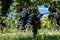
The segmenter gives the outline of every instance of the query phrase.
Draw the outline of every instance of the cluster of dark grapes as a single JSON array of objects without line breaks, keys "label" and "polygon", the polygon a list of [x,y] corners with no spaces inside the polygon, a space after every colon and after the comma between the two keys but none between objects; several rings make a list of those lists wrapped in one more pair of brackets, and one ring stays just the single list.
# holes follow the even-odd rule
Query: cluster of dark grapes
[{"label": "cluster of dark grapes", "polygon": [[6,16],[6,14],[9,8],[10,8],[10,4],[12,3],[12,0],[1,0],[2,4],[2,16]]},{"label": "cluster of dark grapes", "polygon": [[[12,3],[12,0],[0,0],[2,3],[2,9],[1,16],[4,16],[4,18],[7,14],[8,9],[10,8],[10,4]],[[3,24],[3,21],[1,17],[0,18],[0,30],[3,32],[4,27],[7,26],[4,22]]]},{"label": "cluster of dark grapes", "polygon": [[[58,8],[54,7],[52,9],[52,6],[51,8],[52,4],[50,4],[51,6],[49,7],[49,11],[53,14],[51,14],[48,16],[50,20],[51,17],[56,18],[56,21],[59,26],[60,26],[60,15],[59,17],[60,14]],[[56,5],[56,2],[54,0],[53,4]],[[58,13],[56,14],[52,15],[54,14],[52,13]],[[54,15],[55,15],[55,16],[54,17]]]},{"label": "cluster of dark grapes", "polygon": [[[20,20],[19,18],[20,23],[20,27],[22,30],[25,29],[25,25],[26,25],[29,13],[28,14],[29,11],[23,8],[18,8],[18,10],[17,10],[19,13]],[[19,27],[18,26],[18,28],[19,28]]]},{"label": "cluster of dark grapes", "polygon": [[41,24],[40,21],[40,15],[39,11],[38,13],[36,9],[32,9],[24,10],[23,8],[19,8],[21,9],[17,10],[19,13],[20,21],[19,19],[20,23],[20,26],[17,28],[21,27],[20,28],[24,30],[24,29],[29,28],[30,28],[31,25],[33,25],[33,28],[32,26],[33,30],[32,29],[33,33],[33,36],[36,37],[38,29],[40,29]]}]

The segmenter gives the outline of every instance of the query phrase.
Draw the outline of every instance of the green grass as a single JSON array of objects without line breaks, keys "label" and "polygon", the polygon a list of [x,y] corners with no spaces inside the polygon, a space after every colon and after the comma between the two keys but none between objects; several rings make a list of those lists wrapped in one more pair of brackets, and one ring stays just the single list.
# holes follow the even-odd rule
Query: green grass
[{"label": "green grass", "polygon": [[0,40],[60,40],[60,32],[56,31],[46,30],[39,30],[39,33],[36,38],[33,38],[31,30],[29,33],[23,32],[25,31],[13,33],[8,33],[0,34]]}]

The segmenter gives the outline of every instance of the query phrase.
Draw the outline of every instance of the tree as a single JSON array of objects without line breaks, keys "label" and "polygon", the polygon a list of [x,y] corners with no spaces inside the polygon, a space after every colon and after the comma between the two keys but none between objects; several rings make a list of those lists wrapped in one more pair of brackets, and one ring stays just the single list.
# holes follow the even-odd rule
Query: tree
[{"label": "tree", "polygon": [[[38,6],[45,5],[43,6],[48,7],[50,12],[51,12],[52,9],[56,8],[60,9],[60,1],[58,0],[57,1],[51,0],[16,0],[17,4],[15,7],[17,10],[19,7],[26,8],[32,8],[32,7],[36,9],[37,9],[36,11],[38,11],[38,8],[36,7]],[[10,5],[11,5],[13,0],[1,0],[2,4],[2,13],[1,11],[3,17],[4,16],[5,17],[7,15],[8,11],[9,7],[10,9]],[[15,18],[14,20],[11,21],[14,22]],[[9,25],[8,22],[7,24]],[[11,25],[11,24],[10,23],[10,25]]]},{"label": "tree", "polygon": [[[20,6],[26,6],[26,7],[36,7],[37,8],[37,6],[41,6],[41,5],[44,5],[45,7],[49,7],[50,5],[51,7],[56,7],[56,8],[60,9],[60,1],[59,0],[55,1],[55,0],[16,0],[16,1]],[[9,3],[9,5],[8,6],[10,6],[11,3],[13,0],[11,0],[8,2],[8,0],[5,1],[8,2],[7,4]],[[53,4],[55,3],[55,6]],[[9,7],[6,7],[9,8]],[[4,2],[3,3],[4,3]],[[10,3],[9,2],[10,2]],[[6,5],[6,4],[5,4]],[[50,9],[49,9],[50,10]]]}]

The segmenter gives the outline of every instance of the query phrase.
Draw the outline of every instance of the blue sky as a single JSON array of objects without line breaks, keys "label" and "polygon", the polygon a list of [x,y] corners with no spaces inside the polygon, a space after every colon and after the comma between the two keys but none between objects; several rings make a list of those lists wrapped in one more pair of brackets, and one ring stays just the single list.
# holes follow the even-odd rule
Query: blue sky
[{"label": "blue sky", "polygon": [[[47,7],[46,9],[43,4],[42,6],[38,6],[39,11],[41,14],[48,13],[49,12]],[[50,15],[48,14],[44,14],[46,15],[43,15],[42,19],[46,16]]]},{"label": "blue sky", "polygon": [[39,12],[42,14],[49,12],[47,7],[46,9],[43,4],[42,6],[38,6]]}]

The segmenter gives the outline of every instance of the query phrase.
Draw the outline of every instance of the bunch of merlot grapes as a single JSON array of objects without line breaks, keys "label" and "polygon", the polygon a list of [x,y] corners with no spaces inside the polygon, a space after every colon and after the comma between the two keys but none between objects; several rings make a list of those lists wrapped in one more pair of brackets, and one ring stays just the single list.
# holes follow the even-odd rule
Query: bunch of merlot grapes
[{"label": "bunch of merlot grapes", "polygon": [[6,14],[9,8],[10,8],[10,4],[12,3],[12,0],[1,0],[2,4],[2,16],[6,16]]}]

